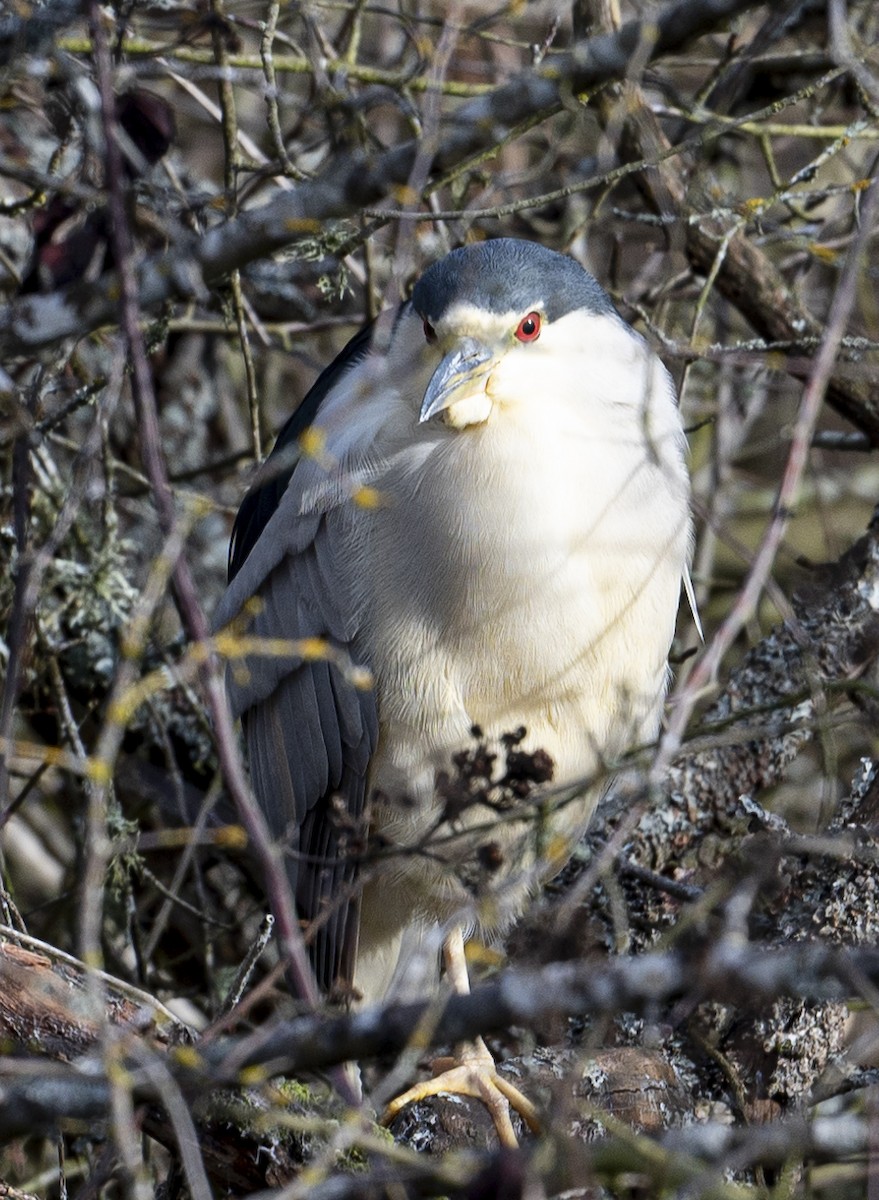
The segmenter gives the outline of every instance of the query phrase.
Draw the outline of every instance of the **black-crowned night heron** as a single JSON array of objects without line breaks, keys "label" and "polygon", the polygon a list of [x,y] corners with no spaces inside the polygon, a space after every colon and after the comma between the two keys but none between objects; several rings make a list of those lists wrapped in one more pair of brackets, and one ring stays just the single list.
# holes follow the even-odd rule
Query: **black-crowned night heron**
[{"label": "black-crowned night heron", "polygon": [[[442,928],[447,972],[455,988],[468,989],[462,933],[494,933],[515,918],[540,880],[560,869],[589,820],[607,770],[628,749],[655,737],[667,684],[667,662],[690,537],[683,431],[671,378],[640,336],[625,324],[598,283],[572,259],[526,241],[499,239],[457,249],[425,271],[408,302],[356,337],[323,374],[282,433],[265,475],[244,500],[235,528],[228,589],[217,618],[224,624],[251,607],[250,633],[270,639],[305,639],[298,656],[258,655],[229,671],[232,707],[244,720],[253,787],[275,836],[284,839],[299,916],[309,925],[312,962],[322,988],[338,985],[369,1002],[384,998],[427,930]],[[447,808],[436,792],[437,773],[451,771],[453,756],[471,745],[474,725],[490,743],[524,726],[523,750],[540,748],[551,757],[553,797],[502,814],[490,802]],[[456,1070],[420,1090],[460,1090],[486,1098],[504,1141],[514,1141],[502,1082],[483,1043],[464,1050]],[[344,664],[367,667],[373,684],[365,687]],[[571,803],[571,784],[591,784]],[[534,1116],[517,1092],[512,1102]]]}]

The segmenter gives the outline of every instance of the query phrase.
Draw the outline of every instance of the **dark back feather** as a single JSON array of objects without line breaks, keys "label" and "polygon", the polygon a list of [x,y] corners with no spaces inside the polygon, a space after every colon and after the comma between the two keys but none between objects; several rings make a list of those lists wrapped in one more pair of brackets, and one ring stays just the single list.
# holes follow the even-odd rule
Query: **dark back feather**
[{"label": "dark back feather", "polygon": [[354,335],[330,365],[323,370],[299,406],[283,426],[276,440],[273,450],[260,469],[256,480],[244,498],[234,524],[228,559],[228,583],[233,580],[243,565],[277,507],[292,477],[298,458],[298,441],[303,432],[313,423],[324,400],[343,375],[365,357],[371,347],[375,322],[371,322]]}]

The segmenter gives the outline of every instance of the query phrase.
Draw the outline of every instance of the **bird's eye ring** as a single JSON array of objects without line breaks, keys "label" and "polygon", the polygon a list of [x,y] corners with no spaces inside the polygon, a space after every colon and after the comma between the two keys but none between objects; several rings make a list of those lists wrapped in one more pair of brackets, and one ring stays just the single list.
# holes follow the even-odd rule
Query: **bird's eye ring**
[{"label": "bird's eye ring", "polygon": [[427,342],[433,344],[437,339],[437,335],[435,330],[431,324],[427,319],[423,319],[423,325],[424,335]]},{"label": "bird's eye ring", "polygon": [[515,334],[516,338],[522,342],[533,342],[539,337],[541,329],[541,318],[539,313],[535,312],[530,312],[519,322]]}]

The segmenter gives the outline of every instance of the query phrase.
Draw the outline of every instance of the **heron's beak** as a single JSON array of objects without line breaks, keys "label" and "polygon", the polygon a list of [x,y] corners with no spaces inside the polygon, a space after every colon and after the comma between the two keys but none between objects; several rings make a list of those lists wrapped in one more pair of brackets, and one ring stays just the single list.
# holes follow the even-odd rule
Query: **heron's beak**
[{"label": "heron's beak", "polygon": [[[454,350],[445,355],[431,378],[424,395],[419,417],[420,422],[426,422],[442,413],[451,424],[462,425],[485,419],[491,406],[485,391],[485,383],[496,360],[496,354],[482,343],[473,338],[466,337],[459,340]],[[460,412],[449,411],[460,408]]]}]

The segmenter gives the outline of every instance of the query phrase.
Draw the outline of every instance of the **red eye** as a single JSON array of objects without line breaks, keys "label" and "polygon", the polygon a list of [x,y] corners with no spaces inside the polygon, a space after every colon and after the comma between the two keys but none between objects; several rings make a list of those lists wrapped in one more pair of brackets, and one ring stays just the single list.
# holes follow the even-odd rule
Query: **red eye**
[{"label": "red eye", "polygon": [[534,341],[539,337],[541,328],[541,318],[539,313],[535,312],[531,312],[521,319],[518,325],[515,335],[518,340],[522,342],[530,342]]},{"label": "red eye", "polygon": [[437,339],[437,335],[433,327],[427,319],[424,319],[423,323],[423,327],[425,338],[428,343],[434,343]]}]

